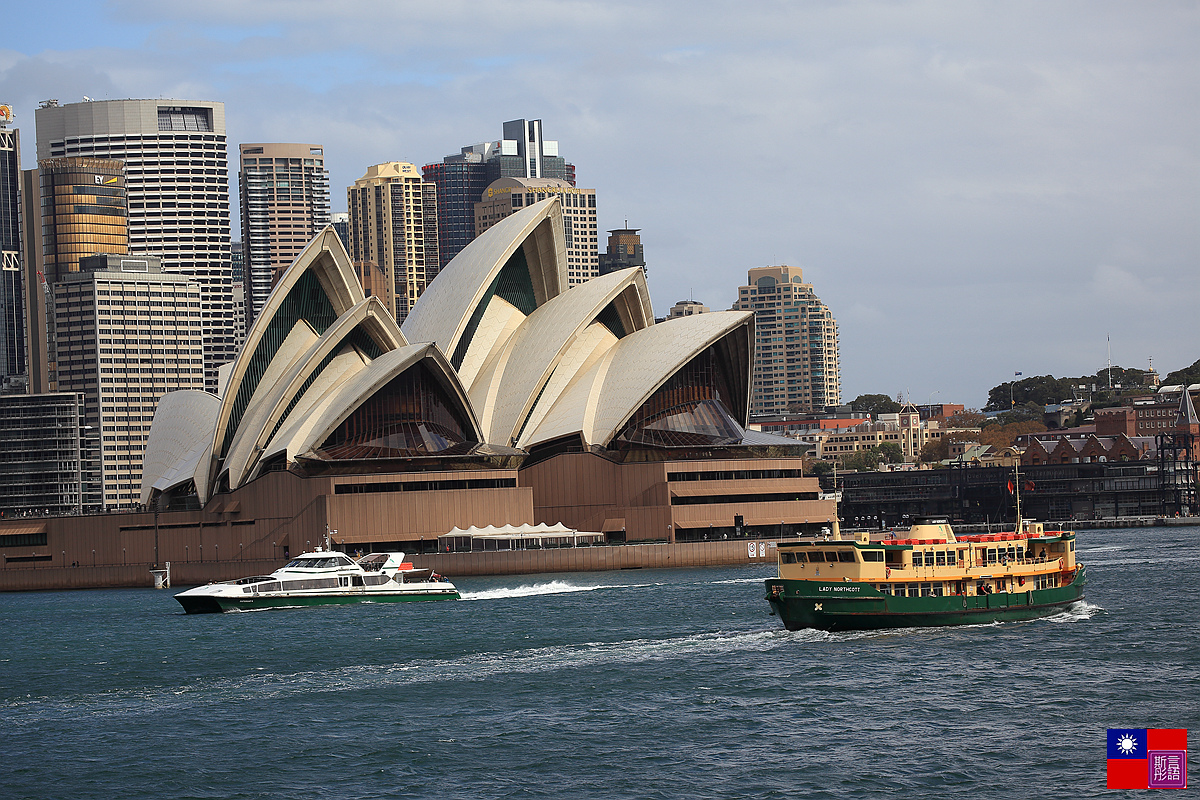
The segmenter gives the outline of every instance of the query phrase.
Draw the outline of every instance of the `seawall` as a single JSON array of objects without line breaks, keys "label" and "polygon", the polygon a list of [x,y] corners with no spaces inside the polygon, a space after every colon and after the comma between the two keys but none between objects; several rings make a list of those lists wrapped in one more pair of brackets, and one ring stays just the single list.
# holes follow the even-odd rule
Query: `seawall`
[{"label": "seawall", "polygon": [[[559,549],[427,554],[408,557],[419,568],[430,568],[450,578],[479,576],[592,571],[645,568],[680,568],[775,562],[775,540],[736,540],[713,542],[633,544]],[[0,591],[16,591],[148,587],[153,586],[152,563],[69,567],[56,566],[6,567],[0,570]],[[269,573],[283,565],[283,560],[234,559],[229,561],[171,562],[171,582],[175,588]]]}]

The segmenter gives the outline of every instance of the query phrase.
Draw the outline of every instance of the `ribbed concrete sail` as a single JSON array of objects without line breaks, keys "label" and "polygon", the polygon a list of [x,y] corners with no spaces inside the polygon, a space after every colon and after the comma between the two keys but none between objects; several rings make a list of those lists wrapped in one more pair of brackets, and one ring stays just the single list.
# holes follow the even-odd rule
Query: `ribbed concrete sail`
[{"label": "ribbed concrete sail", "polygon": [[227,384],[213,434],[212,457],[199,463],[195,478],[201,503],[207,502],[247,409],[262,401],[272,385],[295,359],[301,357],[342,314],[365,299],[348,256],[333,228],[329,225],[309,243],[281,278],[248,333]]},{"label": "ribbed concrete sail", "polygon": [[487,230],[453,258],[426,289],[402,327],[408,341],[434,343],[447,355],[464,385],[470,387],[479,369],[519,326],[529,314],[567,288],[567,270],[560,200],[554,197],[525,208]]}]

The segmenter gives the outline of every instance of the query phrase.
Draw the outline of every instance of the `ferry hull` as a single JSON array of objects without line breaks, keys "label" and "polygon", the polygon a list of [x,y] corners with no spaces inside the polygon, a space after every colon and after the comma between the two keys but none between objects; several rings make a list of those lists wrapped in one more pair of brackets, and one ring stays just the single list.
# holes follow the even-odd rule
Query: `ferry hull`
[{"label": "ferry hull", "polygon": [[801,580],[767,579],[766,584],[767,600],[788,630],[816,629],[834,632],[894,628],[941,626],[1027,620],[1050,615],[1084,598],[1085,568],[1079,567],[1071,583],[1061,587],[1013,593],[997,593],[971,596],[955,595],[935,597],[901,597],[880,593],[867,584]]},{"label": "ferry hull", "polygon": [[384,603],[449,600],[456,600],[461,597],[456,590],[446,591],[421,591],[385,594],[343,593],[314,595],[227,597],[205,594],[189,595],[185,592],[175,596],[187,614],[210,613],[239,610],[253,610],[307,606],[338,605],[368,602],[373,603]]}]

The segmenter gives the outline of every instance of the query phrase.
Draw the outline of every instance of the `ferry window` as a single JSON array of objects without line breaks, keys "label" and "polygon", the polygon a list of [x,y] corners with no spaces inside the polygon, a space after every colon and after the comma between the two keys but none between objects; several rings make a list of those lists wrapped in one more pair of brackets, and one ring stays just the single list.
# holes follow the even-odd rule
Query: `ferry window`
[{"label": "ferry window", "polygon": [[815,563],[822,562],[826,560],[825,552],[818,551],[809,552],[808,557],[809,561]]},{"label": "ferry window", "polygon": [[856,562],[854,551],[850,550],[838,551],[838,558],[839,562],[852,563]]},{"label": "ferry window", "polygon": [[864,562],[884,562],[884,552],[879,550],[871,551],[865,550],[861,552],[861,554]]},{"label": "ferry window", "polygon": [[796,562],[796,556],[794,553],[782,552],[780,556],[781,563],[788,563],[788,564]]},{"label": "ferry window", "polygon": [[932,585],[929,583],[921,583],[920,586],[920,596],[925,597],[932,596]]},{"label": "ferry window", "polygon": [[936,556],[936,565],[941,566],[946,566],[946,551],[937,551]]},{"label": "ferry window", "polygon": [[918,584],[909,584],[907,590],[907,597],[919,597],[919,589]]},{"label": "ferry window", "polygon": [[998,558],[997,553],[997,549],[993,548],[988,548],[986,552],[986,557],[987,563],[991,564],[995,564]]},{"label": "ferry window", "polygon": [[966,550],[962,549],[959,549],[957,558],[960,563],[965,562],[966,556]]}]

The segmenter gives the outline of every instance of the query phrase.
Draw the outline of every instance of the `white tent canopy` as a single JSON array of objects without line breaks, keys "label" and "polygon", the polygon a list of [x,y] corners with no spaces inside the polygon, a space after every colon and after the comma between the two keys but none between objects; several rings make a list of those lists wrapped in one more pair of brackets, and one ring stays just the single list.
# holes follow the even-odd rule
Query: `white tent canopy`
[{"label": "white tent canopy", "polygon": [[511,525],[461,528],[455,527],[448,533],[439,536],[439,550],[443,552],[509,550],[519,550],[587,546],[603,540],[604,534],[596,532],[582,532],[566,527],[561,522],[554,525],[541,524],[535,525],[526,524],[517,526]]}]

